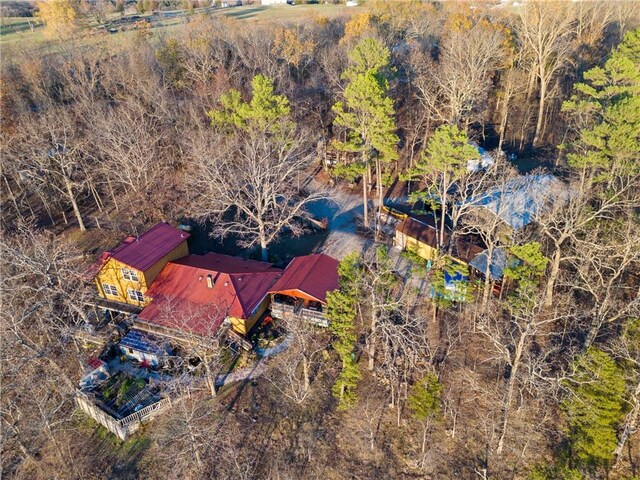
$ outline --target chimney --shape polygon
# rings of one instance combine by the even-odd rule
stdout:
[[[213,288],[214,284],[213,278],[211,274],[208,274],[207,277],[207,286],[209,289]]]

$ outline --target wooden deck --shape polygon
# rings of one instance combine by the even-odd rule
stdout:
[[[271,309],[272,316],[285,320],[288,319],[299,319],[323,327],[328,327],[329,323],[323,312],[318,312],[318,311],[302,307],[291,305],[279,302],[272,302]]]

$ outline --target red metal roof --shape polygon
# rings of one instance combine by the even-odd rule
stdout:
[[[271,263],[214,253],[209,253],[204,255],[191,255],[175,261],[177,264],[212,270],[218,272],[230,274],[250,272],[261,272],[271,270],[281,272],[281,269],[275,269]]]
[[[139,271],[145,271],[154,265],[167,254],[190,236],[189,234],[177,229],[166,223],[159,223],[148,230],[138,237],[128,237],[116,248],[105,255],[106,259],[110,257],[115,259]]]
[[[202,256],[193,255],[168,263],[153,282],[146,295],[152,298],[151,302],[139,315],[139,319],[170,328],[205,336],[214,334],[224,319],[228,316],[245,319],[250,317],[255,308],[259,306],[271,286],[283,272],[269,263],[242,259],[214,253],[210,253]],[[210,289],[207,283],[210,275],[212,285]]]
[[[268,293],[277,293],[289,290],[299,290],[304,293],[315,298],[322,303],[326,303],[326,293],[339,288],[338,266],[339,261],[331,257],[324,254],[313,254],[294,258],[291,263],[287,266],[281,278],[274,284]]]

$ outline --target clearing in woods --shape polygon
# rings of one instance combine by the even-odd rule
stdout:
[[[116,14],[110,14],[105,24],[99,26],[93,22],[87,27],[83,41],[94,38],[97,33],[107,34],[111,29],[117,30],[110,35],[130,34],[133,30],[132,26],[136,21],[145,20],[151,23],[152,30],[157,33],[162,32],[169,32],[186,23],[192,18],[199,15],[212,16],[222,15],[239,20],[252,21],[303,22],[316,20],[322,18],[333,18],[344,15],[351,15],[356,9],[340,5],[310,4],[312,5],[277,5],[271,6],[251,5],[223,8],[205,8],[197,9],[191,12],[184,10],[155,12],[151,14],[127,14],[123,16]],[[47,42],[57,42],[45,36],[43,26],[39,19],[32,17],[5,17],[0,19],[0,46],[5,47],[30,44],[35,45]]]

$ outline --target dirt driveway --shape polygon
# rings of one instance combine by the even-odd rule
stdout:
[[[353,251],[361,252],[373,245],[373,241],[356,234],[357,224],[361,223],[363,214],[362,196],[348,192],[342,191],[337,188],[327,189],[317,180],[313,179],[308,183],[307,188],[312,191],[325,190],[327,198],[307,204],[307,210],[317,219],[327,218],[329,234],[319,251],[340,260],[349,253]]]

